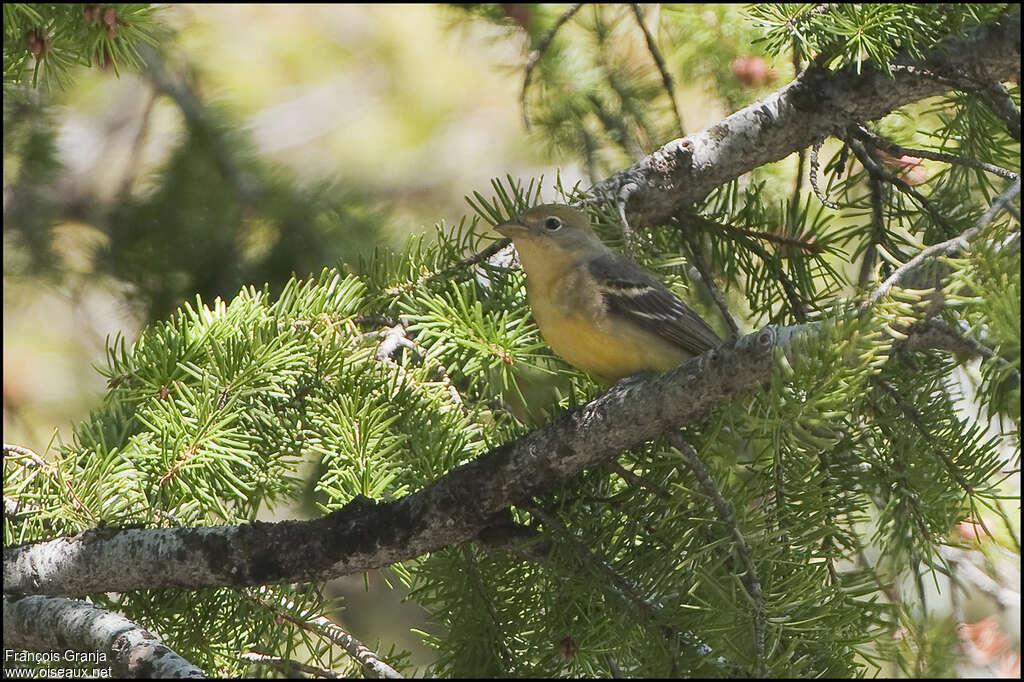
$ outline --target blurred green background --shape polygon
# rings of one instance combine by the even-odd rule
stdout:
[[[184,67],[169,60],[168,67],[188,70],[195,93],[228,124],[237,125],[257,158],[305,188],[329,182],[328,192],[348,193],[367,226],[366,234],[346,235],[347,253],[306,253],[311,270],[335,264],[339,255],[351,263],[380,244],[400,244],[406,235],[467,213],[462,196],[474,187],[485,190],[492,175],[532,176],[547,171],[558,159],[544,158],[521,127],[517,100],[520,75],[504,67],[521,63],[520,48],[483,22],[468,22],[459,9],[428,5],[177,5],[164,8],[159,19],[176,30],[166,53],[183,56]],[[131,197],[145,197],[188,132],[180,108],[166,96],[156,96],[146,77],[130,71],[119,75],[98,69],[78,69],[71,89],[51,93],[56,103],[52,126],[61,167],[45,198],[59,204],[51,266],[62,274],[42,279],[38,262],[24,268],[16,246],[5,256],[4,321],[4,438],[43,449],[56,428],[63,433],[101,399],[106,385],[89,364],[102,358],[105,337],[121,332],[131,341],[148,312],[126,307],[126,285],[89,267],[98,251],[107,251],[111,231],[125,239],[138,223],[97,229],[95,212],[117,205],[129,175]],[[142,254],[137,261],[179,258],[170,247],[165,253]],[[181,302],[177,299],[153,311],[156,318]],[[193,204],[205,199],[199,186]],[[245,237],[258,241],[259,229]]]

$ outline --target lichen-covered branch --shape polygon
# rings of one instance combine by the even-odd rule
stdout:
[[[858,75],[852,68],[834,72],[812,65],[778,92],[737,112],[712,126],[686,138],[672,140],[651,154],[593,186],[590,193],[598,200],[628,195],[627,212],[633,225],[662,223],[687,204],[700,199],[715,188],[762,165],[777,161],[849,125],[878,119],[904,105],[949,91],[952,82],[930,75],[948,73],[962,81],[962,73],[983,74],[990,80],[1006,80],[1018,72],[1020,60],[1020,12],[999,24],[978,29],[965,38],[947,43],[922,62],[905,61],[917,68],[895,69],[891,77],[876,69],[863,68]]]
[[[4,549],[4,588],[6,593],[82,595],[100,591],[254,585],[322,580],[388,565],[476,537],[505,508],[527,500],[587,468],[603,464],[621,452],[681,426],[701,420],[712,407],[762,386],[774,367],[773,350],[798,328],[769,328],[708,352],[660,376],[624,381],[587,404],[558,416],[548,425],[493,450],[457,468],[424,489],[401,499],[382,503],[358,497],[343,508],[320,519],[198,528],[156,529],[94,529],[76,536]]]
[[[106,591],[256,585],[324,580],[385,566],[475,538],[498,521],[508,507],[528,500],[583,470],[604,464],[624,451],[689,424],[700,422],[711,409],[765,385],[775,370],[775,349],[787,352],[795,337],[817,333],[822,323],[786,327],[769,327],[703,354],[664,374],[628,378],[583,406],[560,414],[550,424],[494,449],[457,468],[420,491],[394,501],[379,503],[360,496],[339,510],[319,519],[198,528],[132,529],[97,528],[76,536],[4,548],[4,590],[6,594],[56,594],[74,596]]]
[[[115,678],[206,678],[204,672],[166,646],[156,637],[135,623],[118,614],[89,603],[59,597],[39,596],[10,597],[5,594],[3,601],[3,630],[4,644],[10,655],[13,649],[42,652],[63,652],[64,668],[108,668]],[[68,659],[71,651],[95,655],[77,664]],[[17,663],[17,658],[10,656],[5,659],[5,677],[9,666]]]

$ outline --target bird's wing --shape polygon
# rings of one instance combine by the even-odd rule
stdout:
[[[592,260],[588,263],[591,273],[597,281],[609,313],[625,318],[663,339],[695,355],[718,345],[721,341],[713,329],[689,307],[681,301],[654,277],[632,262],[615,253],[606,253]]]

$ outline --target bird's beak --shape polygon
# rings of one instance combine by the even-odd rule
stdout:
[[[512,238],[519,234],[524,233],[528,229],[523,225],[516,222],[510,222],[495,226],[495,230],[504,236]]]

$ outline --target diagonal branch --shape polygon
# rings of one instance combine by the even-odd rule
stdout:
[[[794,283],[788,277],[780,264],[779,259],[768,253],[756,240],[763,237],[765,233],[752,232],[738,227],[712,220],[696,214],[682,214],[682,218],[692,221],[703,227],[711,228],[726,232],[734,236],[736,242],[758,256],[779,283],[785,294],[792,310],[794,317],[802,323],[806,320],[807,312]]]
[[[932,258],[969,248],[969,243],[1021,192],[1021,182],[1018,178],[1001,194],[994,199],[988,209],[980,216],[975,225],[959,235],[943,242],[927,247],[899,268],[875,290],[861,306],[862,312],[886,295],[909,275]]]
[[[739,328],[735,320],[729,311],[722,294],[715,283],[698,241],[691,235],[687,229],[683,228],[680,233],[690,252],[694,264],[703,281],[720,312],[722,318],[729,328],[731,336],[739,336]]]
[[[886,185],[878,174],[868,172],[868,184],[871,206],[871,228],[870,239],[864,254],[858,279],[858,287],[866,287],[874,273],[874,266],[879,247],[891,248],[890,239],[885,220],[885,204],[888,194]],[[892,266],[883,259],[881,269],[883,277],[887,277],[891,272]]]
[[[602,465],[623,451],[705,418],[711,408],[747,394],[770,381],[776,367],[775,352],[790,353],[796,338],[820,333],[822,322],[790,327],[769,327],[707,352],[661,375],[626,379],[588,403],[556,416],[548,425],[494,449],[457,468],[420,491],[397,500],[379,503],[364,497],[355,498],[343,508],[319,519],[197,528],[121,529],[102,527],[75,536],[4,548],[4,594],[55,594],[75,596],[98,592],[218,586],[244,587],[274,583],[320,581],[389,565],[475,538],[498,521],[508,507],[528,500],[583,470]]]
[[[522,506],[540,521],[551,534],[566,542],[582,566],[614,588],[617,596],[637,606],[645,619],[656,623],[661,616],[663,608],[643,598],[638,588],[606,562],[601,559],[560,520],[555,513],[551,513],[537,505],[527,504]]]
[[[1019,143],[1021,139],[1021,113],[1011,97],[1001,83],[996,80],[989,79],[985,81],[979,91],[981,98],[997,116],[1003,120],[1011,137]]]
[[[693,448],[678,432],[673,431],[666,434],[669,441],[681,454],[697,480],[703,492],[711,501],[720,519],[727,527],[732,537],[735,549],[745,569],[744,576],[741,580],[754,606],[754,644],[758,659],[760,676],[767,676],[765,661],[765,638],[766,616],[760,579],[751,550],[740,528],[732,505],[722,495],[717,485]]]
[[[278,617],[289,621],[304,629],[321,634],[346,650],[349,656],[361,665],[364,674],[371,678],[402,679],[401,675],[390,666],[379,658],[377,654],[347,632],[339,625],[323,615],[304,612],[301,607],[285,595],[278,593],[266,586],[249,591],[247,595],[250,599],[273,610]]]
[[[1007,169],[982,161],[973,158],[929,150],[904,147],[863,126],[854,126],[854,134],[862,140],[896,157],[907,155],[952,164],[960,165],[988,172],[1011,180],[1016,178],[1018,174]]]
[[[95,529],[77,536],[4,549],[4,590],[9,593],[88,594],[92,592],[211,586],[243,586],[328,579],[410,559],[455,543],[473,539],[507,507],[530,499],[582,470],[603,464],[620,453],[680,426],[701,421],[712,407],[755,389],[770,377],[774,366],[773,349],[801,328],[768,328],[701,355],[662,375],[621,383],[589,403],[560,415],[545,427],[492,450],[455,469],[422,490],[394,501],[379,503],[360,496],[340,510],[315,520],[174,529]]]
[[[982,66],[991,79],[1005,79],[1018,72],[1020,59],[1020,12],[993,26],[980,27],[962,39],[949,41],[922,61],[904,60],[923,68],[895,69],[891,77],[878,70],[862,68],[860,75],[851,68],[834,72],[815,66],[808,67],[796,79],[772,95],[687,138],[673,140],[636,163],[595,184],[590,190],[593,197],[616,196],[623,187],[632,184],[628,207],[633,225],[662,223],[682,207],[707,195],[710,191],[762,165],[777,161],[853,123],[875,120],[907,104],[948,91],[951,85],[921,72],[952,73]]]
[[[904,180],[885,171],[877,160],[873,158],[865,146],[851,136],[846,138],[848,146],[875,182],[883,181],[891,185],[901,192],[911,197],[931,216],[934,222],[942,227],[947,234],[952,233],[953,229],[943,213],[937,209],[931,201]]]

